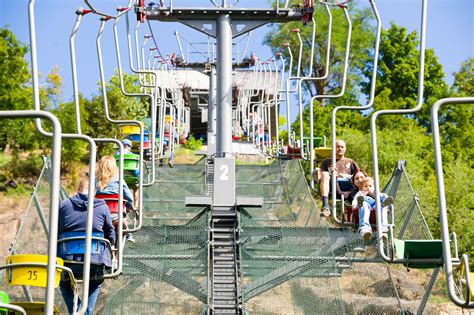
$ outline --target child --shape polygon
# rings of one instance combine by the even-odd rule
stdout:
[[[119,190],[118,171],[115,158],[111,156],[103,156],[97,164],[96,173],[96,194],[111,195],[118,194]],[[124,201],[128,208],[133,209],[133,201],[134,203],[133,195],[131,191],[125,182],[122,182],[123,188]],[[118,216],[121,215],[117,212],[113,212],[111,215],[112,222],[116,228],[116,226],[118,223]],[[132,234],[128,233],[126,236],[127,240],[131,242],[135,242]],[[127,224],[125,220],[123,222],[124,228],[127,228]]]
[[[368,195],[373,195],[374,191],[374,185],[373,178],[368,176],[363,179],[362,188],[354,197],[353,201],[352,206],[359,209],[359,232],[362,238],[366,241],[370,240],[372,234],[372,230],[371,225],[369,220],[370,216],[370,211],[374,211],[376,203],[375,199]],[[389,196],[382,192],[380,199],[383,208],[382,211],[382,230],[384,234],[388,231],[387,224],[387,206],[393,204],[393,197]]]

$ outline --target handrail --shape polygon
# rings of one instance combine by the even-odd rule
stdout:
[[[319,77],[312,77],[311,75],[313,70],[311,65],[311,69],[309,75],[302,78],[297,82],[298,86],[298,96],[300,120],[300,134],[301,148],[300,152],[302,160],[309,160],[305,156],[304,151],[303,136],[303,104],[302,85],[303,81],[310,81],[323,80],[327,78],[329,74],[329,58],[331,53],[330,49],[331,49],[332,21],[332,15],[327,4],[324,4],[324,6],[328,15],[328,34],[326,52],[326,67],[323,75]],[[314,164],[313,145],[313,102],[310,102],[309,106],[310,106],[309,120],[310,128],[310,143],[309,147],[310,173],[311,175],[313,172],[313,162]],[[313,17],[313,38],[312,45],[311,49],[314,50],[314,34],[316,30],[316,24]],[[311,188],[314,188],[314,180],[312,176],[310,176],[310,182]]]
[[[373,105],[375,96],[375,92],[377,73],[379,53],[381,31],[382,27],[382,22],[377,8],[374,0],[368,0],[371,6],[377,22],[376,32],[376,36],[374,48],[374,53],[372,69],[371,82],[370,89],[369,100],[367,104],[362,106],[339,106],[334,108],[332,112],[332,137],[333,141],[332,148],[332,164],[335,165],[336,161],[335,151],[336,131],[336,116],[338,110],[345,110],[349,109],[364,110],[370,109]],[[332,214],[333,218],[337,224],[343,224],[345,225],[350,224],[349,222],[345,223],[338,219],[335,211],[336,207],[336,200],[334,194],[332,200]],[[333,174],[331,183],[333,191],[336,191],[336,176]]]
[[[308,160],[305,155],[304,150],[304,145],[303,140],[304,136],[303,129],[303,113],[302,90],[302,80],[305,79],[311,78],[313,73],[313,68],[314,48],[316,32],[316,23],[313,15],[312,20],[313,28],[312,32],[311,49],[310,58],[310,62],[308,74],[301,77],[296,80],[298,95],[299,118],[300,126],[300,151],[301,159]],[[298,37],[301,43],[301,38],[300,33],[297,33]]]
[[[434,153],[436,177],[438,196],[439,217],[443,244],[443,252],[446,281],[446,285],[448,290],[448,296],[453,303],[461,307],[474,308],[474,301],[470,301],[471,289],[473,284],[469,282],[469,272],[466,272],[466,276],[467,294],[466,299],[461,298],[456,294],[452,258],[449,237],[448,214],[447,215],[446,197],[444,181],[439,126],[439,118],[438,113],[441,106],[449,104],[451,105],[474,104],[474,97],[454,97],[441,99],[434,103],[431,109],[431,121],[434,149]],[[462,255],[461,263],[468,267],[469,263],[466,255]]]
[[[139,199],[142,199],[143,191],[142,187],[147,187],[153,185],[155,181],[155,156],[156,122],[156,104],[155,99],[158,88],[157,84],[159,83],[155,80],[155,84],[154,91],[150,91],[155,94],[141,93],[132,93],[125,91],[125,85],[124,87],[122,68],[120,53],[120,49],[118,37],[118,33],[117,26],[119,19],[119,17],[115,19],[113,28],[114,36],[115,49],[116,53],[116,58],[118,69],[119,76],[120,86],[122,93],[126,96],[146,96],[150,99],[151,115],[152,120],[151,133],[151,138],[149,134],[149,138],[151,142],[150,147],[151,147],[152,161],[152,174],[151,181],[142,184],[139,189],[140,193]],[[145,143],[141,142],[141,147]]]
[[[39,96],[39,78],[37,58],[36,39],[35,16],[34,8],[35,4],[35,0],[29,0],[28,9],[28,16],[30,40],[32,66],[33,100],[34,109],[37,113],[41,111]],[[88,141],[90,147],[89,166],[89,178],[90,182],[95,182],[95,170],[96,146],[93,140],[88,136],[72,134],[63,134],[59,130],[59,137],[64,138]],[[92,232],[93,205],[91,202],[87,207],[88,217],[87,215],[86,236],[89,243]],[[88,242],[85,249],[84,266],[84,278],[89,280],[90,270],[90,245]],[[47,288],[47,300],[46,311],[52,312],[54,304],[54,288]],[[35,127],[42,135],[53,138],[57,137],[54,132],[55,127],[52,134],[46,131],[42,128],[41,118],[35,119]],[[80,314],[84,313],[86,309],[88,296],[88,287],[83,287],[82,294],[84,303],[79,310]],[[57,214],[52,211],[56,216],[53,229],[53,223],[50,216],[50,238],[52,233],[57,238]],[[48,253],[49,264],[53,264],[53,260],[56,256],[56,248],[53,249],[49,248]],[[93,200],[94,191],[92,185],[89,185],[88,194],[88,199]],[[51,208],[55,207],[59,210],[59,187],[58,189],[58,196],[54,204],[51,202]],[[56,185],[60,186],[60,181],[58,178],[58,182],[53,181],[50,188],[54,191]],[[53,275],[48,274],[48,281],[53,281]],[[58,153],[60,156],[60,148]],[[51,242],[48,246],[51,247]]]
[[[338,7],[340,7],[344,12],[348,27],[347,33],[346,48],[345,52],[344,61],[342,81],[341,91],[337,94],[333,95],[316,95],[311,98],[310,103],[311,110],[310,111],[310,118],[312,122],[312,118],[313,112],[312,107],[314,102],[318,99],[328,99],[339,98],[343,96],[345,92],[346,87],[349,59],[350,47],[352,32],[352,22],[348,13],[345,4]],[[333,165],[335,165],[335,145],[336,139],[333,139],[332,157],[333,161]],[[334,192],[336,191],[335,184],[335,175],[333,172],[333,184],[332,191]],[[333,194],[333,204],[335,208],[335,194]],[[311,152],[309,153],[312,155],[315,153]],[[311,127],[311,132],[313,130]],[[312,145],[310,142],[310,146]],[[314,167],[313,170],[314,173]]]
[[[108,110],[107,91],[106,93],[105,76],[103,66],[102,54],[101,47],[101,38],[107,19],[102,17],[96,41],[96,45],[99,67],[100,79],[104,109],[104,113],[107,121],[114,124],[126,123],[139,126],[140,132],[140,142],[139,155],[140,161],[143,161],[143,154],[144,132],[144,127],[139,121],[135,120],[115,120],[110,117]],[[126,229],[125,232],[133,232],[137,231],[142,228],[143,214],[143,201],[141,197],[142,193],[140,193],[138,200],[139,218],[138,225],[131,229]],[[139,163],[139,187],[143,187],[143,163]]]
[[[79,95],[77,75],[75,40],[75,36],[78,30],[82,20],[82,16],[90,12],[78,7],[76,11],[77,18],[72,31],[69,42],[70,44],[71,70],[73,85],[73,98],[75,107],[76,129],[77,134],[82,135],[80,120],[80,110]],[[119,155],[119,182],[123,182],[123,153],[124,151],[123,144],[119,141],[115,139],[101,138],[93,138],[93,142],[113,143],[118,146],[120,154]],[[111,278],[120,275],[122,270],[122,253],[123,249],[122,242],[122,238],[117,239],[118,254],[119,258],[117,269],[106,277]],[[123,186],[119,184],[119,212],[123,212]],[[118,235],[121,235],[122,231],[122,224],[123,218],[119,215],[118,222]],[[94,181],[90,180],[89,186],[95,186],[95,178]],[[91,170],[89,171],[95,175],[95,170]],[[89,198],[87,199],[91,200],[93,199]]]
[[[146,74],[152,75],[153,75],[156,81],[158,81],[158,74],[154,71],[146,70],[145,66],[144,47],[147,41],[151,36],[146,36],[142,46],[141,52],[142,56],[142,67],[140,67],[140,55],[138,45],[138,29],[140,25],[139,20],[137,23],[134,31],[135,35],[135,42],[136,58],[138,69],[135,68],[133,62],[132,49],[130,27],[128,14],[125,15],[126,22],[127,40],[129,56],[129,63],[131,71],[138,74],[140,78],[140,74],[145,74],[143,76],[144,82],[146,79]],[[163,109],[164,105],[166,92],[164,86],[160,89],[157,90],[161,92],[160,98],[156,97],[157,105],[161,108],[158,115],[159,132],[160,136],[159,140],[158,151],[159,155],[161,155],[163,151],[164,144],[162,135],[163,131],[164,117],[165,113]],[[156,129],[155,131],[155,138],[156,136]],[[154,86],[159,87],[157,84]],[[153,155],[155,154],[153,151]],[[156,119],[155,124],[156,126]]]
[[[0,309],[12,310],[13,311],[18,312],[24,315],[27,315],[26,311],[20,306],[15,305],[11,304],[0,303]]]
[[[54,307],[54,287],[56,271],[55,272],[57,248],[59,202],[60,180],[61,150],[62,129],[58,119],[52,114],[48,112],[35,110],[9,110],[7,111],[0,111],[0,117],[12,119],[25,118],[34,118],[38,120],[43,119],[49,120],[52,126],[52,147],[51,160],[52,164],[51,177],[50,208],[49,222],[48,249],[47,280],[45,313],[52,314]],[[86,247],[86,251],[89,255],[85,260],[89,258],[88,262],[90,262],[90,247]],[[89,270],[86,269],[87,273],[83,274],[89,279]],[[30,4],[34,4],[34,0],[30,0]],[[87,294],[85,303],[87,304]],[[90,239],[91,233],[88,234]],[[85,290],[86,294],[88,289]]]
[[[297,33],[300,45],[299,48],[297,71],[296,76],[289,76],[286,80],[286,95],[287,115],[288,145],[292,145],[290,136],[291,132],[290,113],[290,100],[289,93],[297,91],[297,89],[296,89],[292,91],[290,89],[290,82],[292,81],[299,80],[300,78],[301,62],[303,45],[299,31],[298,29],[293,30]],[[289,71],[291,71],[292,66],[292,62],[293,56],[291,52],[289,45],[288,44],[288,48],[290,56],[290,66]]]
[[[384,244],[382,238],[382,209],[380,199],[381,193],[379,181],[378,152],[377,154],[376,122],[376,120],[379,116],[389,114],[405,114],[414,113],[420,110],[423,104],[424,82],[425,54],[426,28],[427,6],[427,0],[422,0],[420,40],[420,51],[418,81],[419,81],[418,88],[417,105],[411,109],[389,110],[381,110],[377,111],[372,114],[370,123],[372,150],[372,162],[373,166],[376,209],[377,237],[377,244],[378,252],[384,261],[398,263],[403,263],[407,261],[406,259],[399,259],[388,257],[384,250]],[[392,234],[392,229],[388,231]]]

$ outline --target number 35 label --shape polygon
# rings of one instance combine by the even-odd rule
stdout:
[[[29,270],[28,273],[27,281],[28,280],[36,281],[38,278],[38,276],[37,271],[33,271]]]

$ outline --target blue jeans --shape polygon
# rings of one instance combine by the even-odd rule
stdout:
[[[364,201],[362,207],[359,207],[359,231],[365,229],[373,230],[372,229],[370,222],[370,215],[371,211],[375,211],[375,208],[370,206],[370,204],[365,199],[364,197]],[[387,208],[389,207],[383,207],[382,210],[382,232],[386,232],[388,231]],[[369,197],[369,198],[373,200],[373,199]]]
[[[85,315],[93,315],[93,311],[98,298],[103,279],[101,280],[89,280],[89,289],[87,311],[86,309]],[[74,293],[71,287],[71,285],[68,275],[67,278],[62,277],[60,284],[60,290],[62,294],[63,298],[68,309],[68,314],[73,314],[74,297]],[[82,271],[83,265],[79,264],[77,265],[67,265],[73,272],[76,278],[81,279],[82,277]],[[91,278],[96,274],[94,265],[91,265]],[[81,305],[81,301],[79,297],[78,302],[77,309],[79,309]],[[99,268],[103,270],[103,266],[97,266]],[[65,275],[65,272],[61,273]]]

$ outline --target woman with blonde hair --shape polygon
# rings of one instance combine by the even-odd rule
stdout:
[[[98,161],[96,169],[96,195],[117,195],[119,192],[118,168],[116,165],[116,161],[114,157],[110,156],[104,156]],[[122,180],[124,199],[127,208],[133,208],[133,195],[126,183]],[[111,210],[111,218],[115,226],[118,221],[118,217],[119,213]],[[127,235],[127,239],[132,242],[134,241],[131,235]]]

